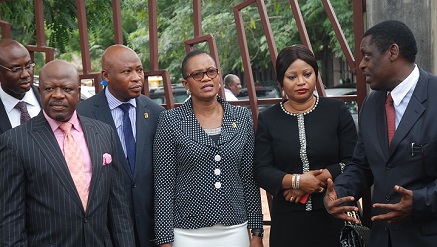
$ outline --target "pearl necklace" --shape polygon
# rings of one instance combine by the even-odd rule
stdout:
[[[284,106],[284,102],[285,103],[288,101],[282,102],[280,102],[280,105],[282,109],[284,112],[285,113],[292,116],[306,115],[312,112],[317,106],[319,101],[319,97],[315,95],[313,96],[316,97],[316,101],[313,107],[309,110],[305,112],[299,113],[292,113],[286,110]]]

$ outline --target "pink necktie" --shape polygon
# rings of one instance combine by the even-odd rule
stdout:
[[[71,123],[65,122],[58,127],[64,131],[65,135],[64,144],[64,156],[75,185],[83,205],[85,211],[87,207],[88,195],[89,191],[88,190],[88,186],[85,174],[83,162],[82,155],[81,151],[73,137],[70,132],[72,125]]]
[[[395,126],[395,111],[393,103],[393,99],[390,93],[387,96],[385,107],[386,113],[388,140],[388,142],[389,146],[394,135],[396,127]]]

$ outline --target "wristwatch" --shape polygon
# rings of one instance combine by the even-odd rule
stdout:
[[[251,233],[253,237],[258,237],[263,238],[264,233],[264,229],[260,228],[254,228],[256,229],[251,229]]]

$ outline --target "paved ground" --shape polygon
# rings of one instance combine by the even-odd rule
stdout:
[[[262,203],[263,219],[266,220],[270,220],[270,216],[268,207],[267,198],[265,191],[262,188],[261,191],[261,197]],[[264,247],[269,247],[269,241],[270,226],[266,225],[264,225],[264,237],[263,239]]]

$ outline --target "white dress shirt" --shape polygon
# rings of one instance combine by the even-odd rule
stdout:
[[[20,110],[15,108],[16,104],[20,101],[25,102],[29,114],[31,118],[37,116],[41,110],[40,105],[34,93],[33,89],[30,89],[24,96],[22,100],[17,99],[8,94],[0,87],[0,98],[5,108],[5,110],[9,118],[12,128],[14,128],[20,125],[20,118],[21,114]]]
[[[226,101],[236,101],[240,100],[232,93],[232,91],[226,88],[224,88],[225,95]]]
[[[418,68],[416,64],[415,67],[408,77],[405,79],[397,86],[391,91],[391,95],[393,99],[396,116],[396,128],[397,128],[407,107],[418,81],[420,73]]]

